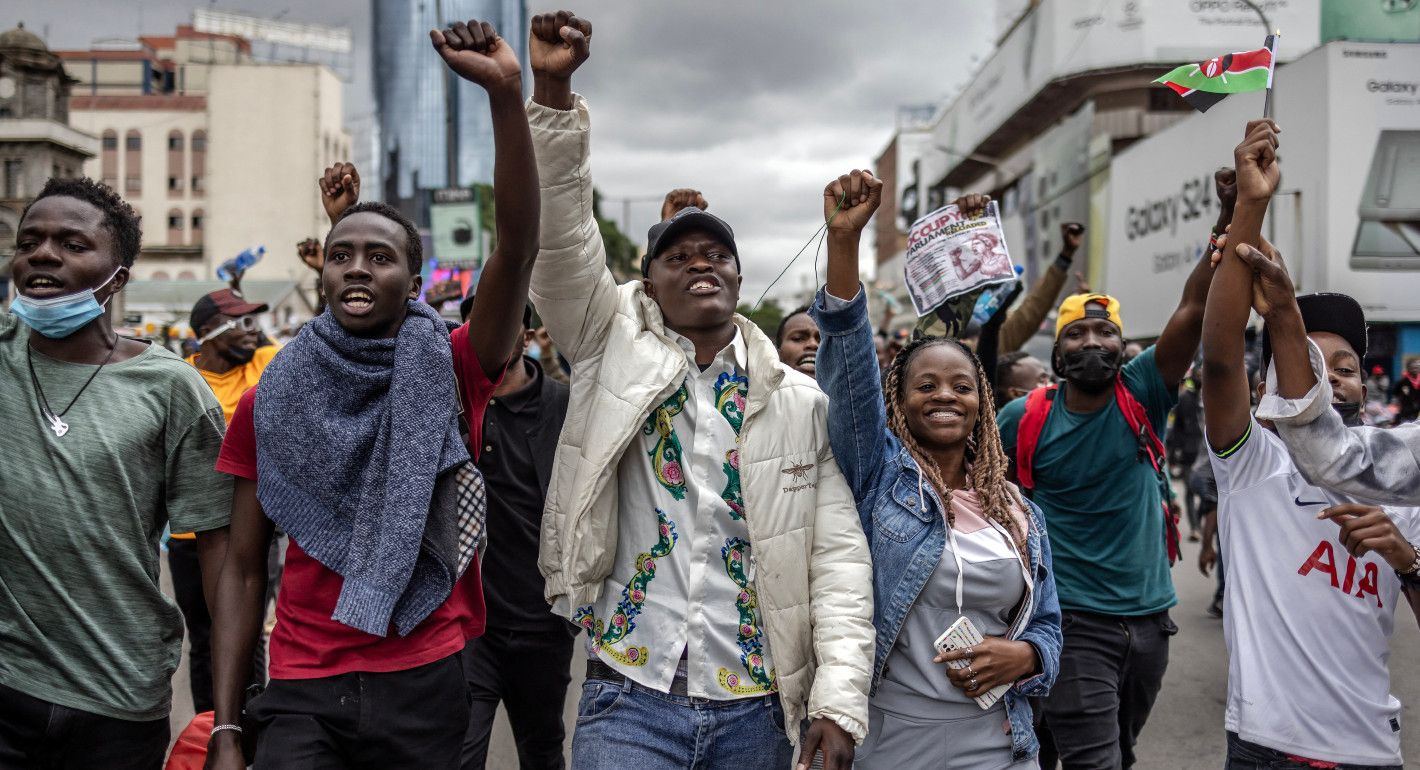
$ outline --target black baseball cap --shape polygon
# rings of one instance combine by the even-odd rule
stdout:
[[[1368,339],[1367,326],[1362,308],[1356,300],[1347,295],[1336,293],[1317,293],[1296,297],[1300,309],[1306,333],[1327,332],[1335,334],[1346,340],[1355,351],[1359,359],[1364,360],[1367,352]],[[1272,351],[1268,328],[1264,326],[1262,338],[1261,365],[1265,373],[1271,361]]]
[[[235,318],[256,313],[266,312],[270,309],[265,303],[249,303],[239,291],[228,288],[214,291],[200,298],[195,304],[190,314],[189,326],[195,332],[201,328],[215,315],[222,314]]]
[[[721,219],[701,209],[694,207],[686,207],[675,213],[671,218],[655,224],[648,230],[648,247],[641,264],[643,277],[648,276],[650,262],[679,235],[691,230],[704,230],[725,244],[735,256],[737,273],[740,269],[740,262],[732,228]]]

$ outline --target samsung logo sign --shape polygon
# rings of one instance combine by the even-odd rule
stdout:
[[[1420,83],[1409,82],[1367,80],[1367,90],[1374,93],[1387,93],[1416,94],[1420,89]]]

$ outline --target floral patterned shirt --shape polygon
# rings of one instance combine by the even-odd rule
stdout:
[[[670,332],[687,356],[689,372],[678,390],[651,412],[617,469],[620,510],[615,561],[598,603],[577,609],[576,620],[588,633],[589,653],[637,683],[667,693],[683,659],[689,696],[720,700],[760,696],[774,691],[774,672],[758,610],[753,565],[739,478],[738,436],[744,418],[748,384],[745,341],[737,330],[734,340],[701,372],[695,363],[693,343]]]

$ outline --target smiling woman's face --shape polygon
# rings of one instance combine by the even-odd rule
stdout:
[[[943,449],[964,443],[973,432],[978,418],[981,394],[975,366],[969,357],[954,345],[932,344],[918,349],[909,361],[901,383],[902,409],[909,432],[923,448]]]

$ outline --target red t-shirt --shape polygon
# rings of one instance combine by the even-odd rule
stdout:
[[[284,572],[276,606],[276,625],[270,641],[270,678],[275,679],[302,679],[332,676],[355,671],[386,672],[406,670],[442,659],[462,649],[467,640],[480,636],[484,631],[485,613],[478,559],[472,562],[454,588],[449,598],[406,636],[401,637],[392,626],[385,637],[368,634],[331,619],[344,579],[304,552],[293,536],[287,550]],[[484,411],[497,384],[488,379],[469,345],[467,323],[451,333],[454,366],[461,401],[470,431],[470,451],[476,459],[480,445]],[[257,480],[256,443],[253,413],[255,387],[241,397],[221,448],[216,470],[243,478]]]

